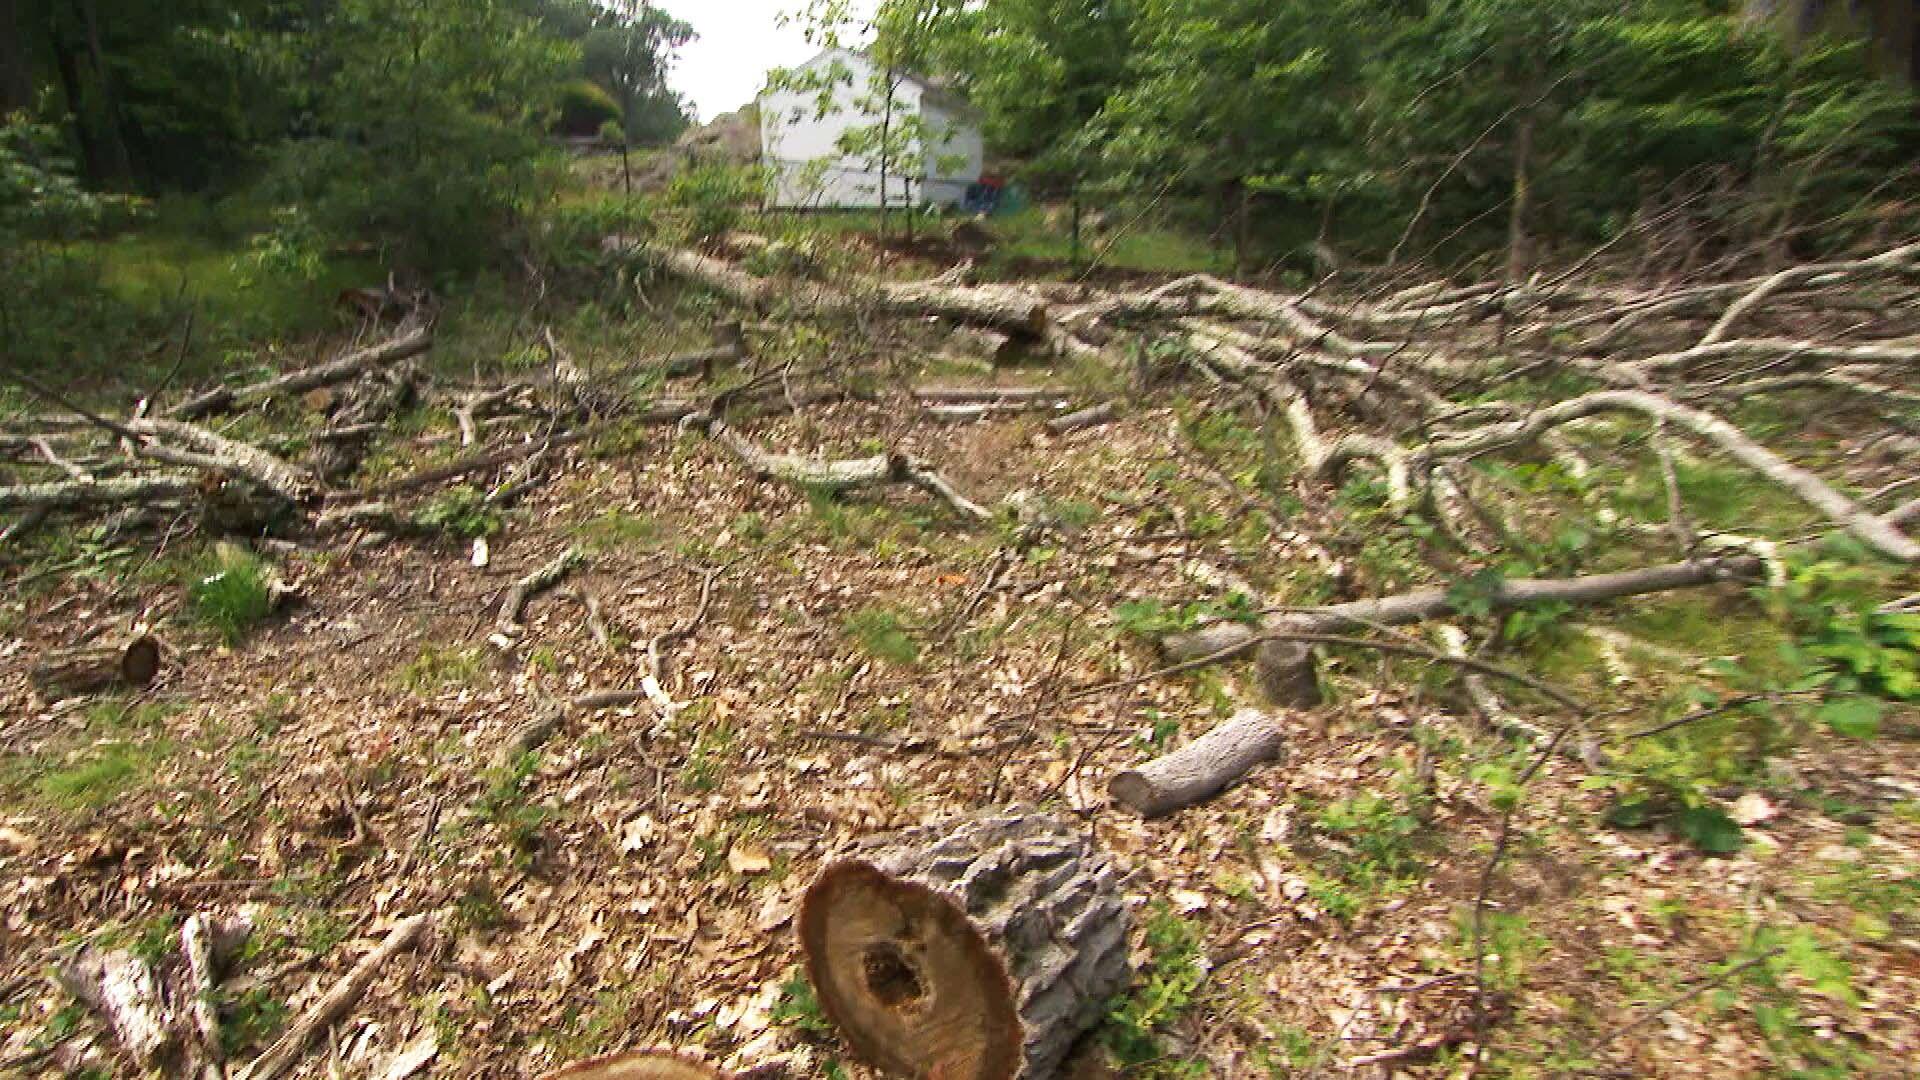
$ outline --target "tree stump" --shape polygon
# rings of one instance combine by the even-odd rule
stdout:
[[[92,693],[118,686],[141,689],[151,684],[161,666],[160,642],[147,634],[106,644],[91,644],[68,648],[56,648],[44,653],[29,672],[29,679],[44,699],[49,701]]]
[[[730,1080],[732,1075],[693,1059],[668,1050],[647,1050],[609,1055],[573,1064],[544,1074],[539,1080]]]
[[[1086,836],[1053,817],[1020,808],[979,814],[878,839],[854,857],[827,866],[803,898],[798,925],[808,973],[823,1009],[858,1053],[887,1072],[939,1080],[1046,1080],[1057,1073],[1076,1040],[1099,1021],[1106,1000],[1127,983],[1129,914],[1119,893],[1119,874]]]
[[[1321,704],[1322,697],[1317,677],[1312,646],[1307,643],[1283,640],[1270,640],[1261,644],[1255,654],[1255,670],[1258,683],[1263,695],[1270,704],[1286,707],[1311,708]]]
[[[1115,774],[1108,784],[1111,797],[1146,817],[1158,816],[1208,798],[1239,780],[1254,767],[1280,754],[1284,744],[1284,734],[1273,718],[1258,710],[1244,709],[1222,725],[1173,752],[1138,767]]]

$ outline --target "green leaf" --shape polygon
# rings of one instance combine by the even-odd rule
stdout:
[[[1818,719],[1836,733],[1850,738],[1863,739],[1872,738],[1878,734],[1883,708],[1880,702],[1862,695],[1828,700],[1817,711]]]
[[[1745,838],[1741,827],[1716,806],[1689,807],[1674,816],[1673,823],[1676,830],[1699,850],[1709,854],[1721,855],[1736,852],[1744,846]]]

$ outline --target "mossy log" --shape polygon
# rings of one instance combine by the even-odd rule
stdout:
[[[1105,1001],[1128,982],[1127,942],[1130,920],[1113,863],[1085,835],[1056,818],[1028,810],[1006,808],[876,839],[852,857],[828,865],[803,898],[798,926],[809,975],[824,1011],[859,1054],[889,1073],[942,1080],[1046,1080],[1059,1072],[1075,1042],[1099,1021]]]
[[[161,668],[161,650],[158,640],[146,634],[127,639],[49,650],[36,661],[29,673],[30,681],[43,697],[49,701],[92,693],[115,687],[142,689],[151,684]]]

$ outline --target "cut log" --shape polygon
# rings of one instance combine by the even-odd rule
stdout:
[[[161,667],[161,650],[158,640],[146,634],[125,640],[49,650],[30,668],[29,679],[44,699],[49,701],[92,693],[115,687],[142,689],[151,684]]]
[[[1284,747],[1284,732],[1273,718],[1260,710],[1246,709],[1235,714],[1230,720],[1172,753],[1116,775],[1109,781],[1109,793],[1115,800],[1145,817],[1156,817],[1204,800],[1243,778],[1253,767],[1277,757]]]
[[[411,364],[391,371],[377,370],[362,376],[348,388],[330,418],[331,430],[315,440],[306,462],[320,478],[330,481],[341,479],[355,471],[365,457],[372,438],[394,414],[408,405],[415,396],[418,374]]]
[[[1130,921],[1113,864],[1087,837],[1054,817],[1023,809],[996,810],[881,838],[852,858],[830,864],[803,896],[798,926],[807,969],[823,1009],[857,1052],[880,1068],[899,1075],[959,1080],[1047,1080],[1057,1074],[1076,1040],[1101,1020],[1105,1001],[1128,981],[1127,939]]]
[[[997,331],[975,327],[963,326],[955,329],[949,339],[952,351],[959,355],[977,357],[997,366],[1010,365],[1018,356],[1021,347],[1011,336]]]
[[[692,1057],[668,1050],[646,1050],[609,1055],[573,1064],[544,1074],[539,1080],[731,1080],[732,1074],[705,1064]]]
[[[1048,433],[1055,436],[1062,436],[1106,424],[1120,414],[1117,402],[1105,402],[1069,413],[1050,420],[1046,426]]]

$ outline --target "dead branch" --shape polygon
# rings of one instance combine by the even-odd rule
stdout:
[[[1517,420],[1490,425],[1462,434],[1440,437],[1407,453],[1415,472],[1442,460],[1467,458],[1533,441],[1555,426],[1607,412],[1634,412],[1687,430],[1820,511],[1881,553],[1904,562],[1920,559],[1920,546],[1884,519],[1865,510],[1812,473],[1781,458],[1723,419],[1642,389],[1595,392],[1548,406]]]
[[[1246,651],[1266,632],[1319,632],[1372,623],[1390,626],[1405,625],[1456,612],[1447,589],[1427,589],[1387,597],[1276,613],[1266,618],[1262,629],[1236,622],[1220,622],[1162,639],[1161,650],[1169,659],[1183,662],[1202,657],[1225,659]],[[1485,599],[1493,611],[1508,611],[1547,603],[1586,604],[1731,580],[1750,580],[1765,572],[1761,559],[1743,555],[1687,561],[1627,571],[1563,579],[1508,579],[1499,583]]]
[[[395,956],[414,945],[431,923],[431,917],[425,913],[401,919],[378,946],[364,958],[324,996],[293,1022],[281,1036],[246,1068],[241,1080],[273,1080],[291,1068],[316,1036],[339,1020],[364,994],[381,968]]]
[[[176,420],[191,420],[211,413],[259,404],[278,396],[295,394],[345,381],[424,352],[434,343],[431,326],[422,325],[403,332],[386,342],[343,356],[331,361],[285,374],[235,390],[223,388],[196,397],[167,410],[166,415]]]
[[[200,484],[193,476],[180,474],[149,474],[137,476],[102,478],[89,483],[61,482],[0,487],[0,510],[70,510],[125,503],[145,504],[163,500],[187,498],[198,493]]]
[[[496,623],[496,635],[511,641],[523,630],[520,620],[526,606],[532,597],[555,586],[584,561],[586,556],[577,548],[569,547],[549,561],[517,580],[503,598]]]

